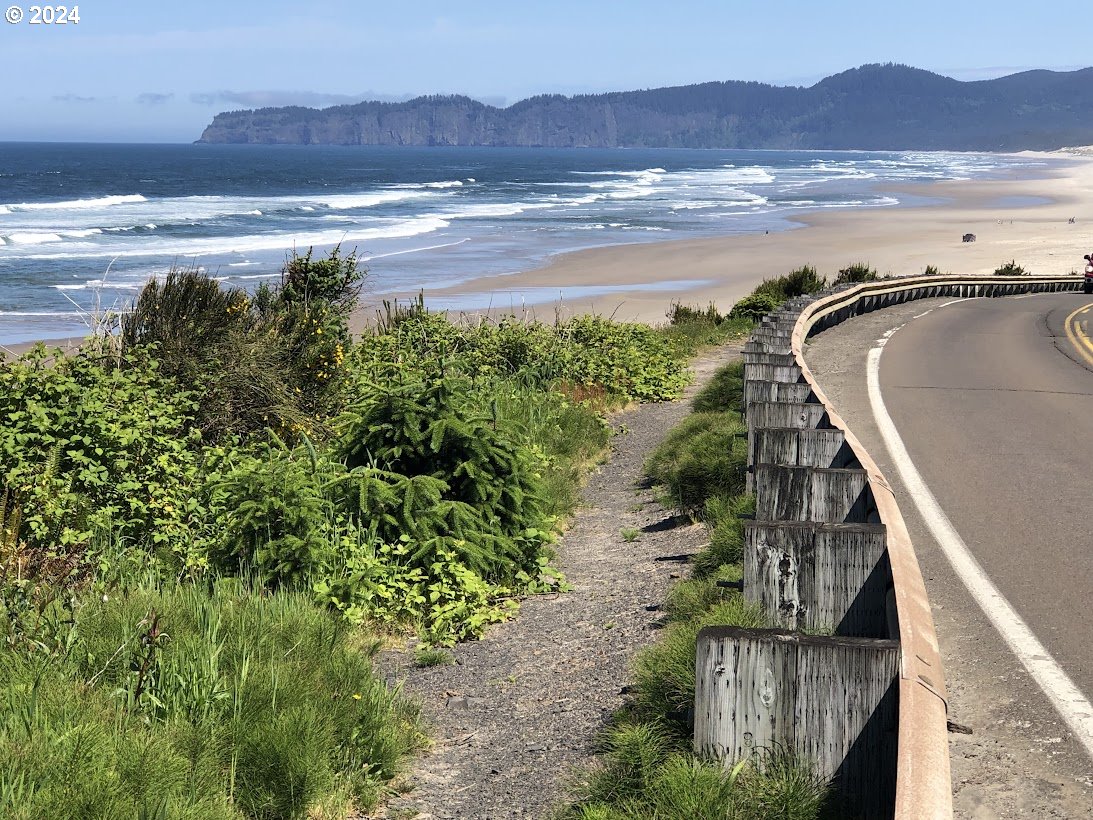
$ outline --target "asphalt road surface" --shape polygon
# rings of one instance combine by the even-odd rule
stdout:
[[[945,665],[951,718],[972,728],[973,735],[951,735],[955,809],[958,817],[1093,817],[1093,762],[1086,747],[1002,637],[965,586],[902,481],[897,464],[879,432],[865,384],[868,351],[884,346],[879,359],[879,392],[912,462],[981,569],[1048,653],[1034,652],[1032,664],[1054,662],[1075,685],[1079,700],[1062,708],[1085,709],[1080,699],[1093,700],[1093,341],[1093,298],[1078,293],[990,299],[917,301],[857,318],[811,339],[805,354],[822,387],[894,486],[926,579]]]

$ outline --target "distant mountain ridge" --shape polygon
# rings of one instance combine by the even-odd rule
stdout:
[[[296,106],[225,112],[216,116],[197,142],[210,143],[465,146],[625,147],[1003,151],[1042,150],[1093,143],[1093,67],[1065,73],[1037,69],[991,80],[964,82],[916,68],[894,64],[870,64],[831,76],[808,88],[735,81],[579,96],[541,95],[499,109],[464,96],[423,96],[404,102],[368,102],[317,109]]]

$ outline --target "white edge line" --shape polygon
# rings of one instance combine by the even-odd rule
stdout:
[[[938,308],[946,307],[950,305],[969,300],[977,297],[965,297],[949,301],[938,306]]]
[[[870,402],[877,425],[905,486],[927,526],[962,582],[1004,640],[1047,696],[1070,729],[1089,755],[1093,758],[1093,707],[985,573],[949,520],[913,463],[883,401],[879,381],[879,365],[882,349],[878,347],[869,351],[867,359],[867,383]]]

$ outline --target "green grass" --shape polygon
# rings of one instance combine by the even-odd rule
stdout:
[[[416,666],[423,668],[453,665],[456,661],[454,656],[448,651],[442,648],[425,646],[418,648],[414,654],[414,662]]]
[[[373,673],[371,658],[376,646],[331,613],[316,608],[309,597],[293,593],[255,594],[228,580],[207,591],[190,585],[167,590],[144,589],[88,601],[72,614],[61,655],[5,653],[0,657],[0,781],[0,817],[203,817],[300,818],[335,794],[342,795],[344,811],[373,808],[404,757],[421,743],[415,709]]]
[[[811,820],[823,816],[828,795],[826,787],[792,756],[781,750],[761,750],[730,768],[719,761],[697,759],[684,744],[653,723],[627,724],[623,723],[610,730],[604,740],[600,767],[580,784],[581,801],[561,816],[578,820],[804,820]]]
[[[670,432],[645,463],[645,474],[664,486],[666,498],[683,512],[696,515],[712,495],[736,495],[743,491],[746,461],[746,427],[738,415],[718,412],[694,412]]]
[[[640,536],[641,531],[636,528],[623,528],[621,531],[621,535],[624,541],[628,543],[636,541]]]
[[[734,411],[739,412],[743,409],[740,405],[743,397],[743,360],[736,360],[717,370],[706,385],[697,393],[692,402],[692,409],[697,412],[711,412]]]

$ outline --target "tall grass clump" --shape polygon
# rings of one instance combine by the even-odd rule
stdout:
[[[780,303],[789,299],[818,292],[827,287],[827,281],[825,277],[820,276],[816,268],[809,265],[805,265],[782,276],[764,279],[754,290],[754,294],[767,294],[776,298]]]
[[[815,267],[806,265],[782,276],[764,279],[751,293],[735,303],[729,313],[730,318],[758,321],[763,316],[776,310],[781,304],[789,299],[821,291],[827,286],[826,278],[820,276]]]
[[[346,378],[344,363],[349,346],[348,319],[365,279],[354,252],[344,257],[336,246],[327,258],[315,259],[310,248],[305,255],[292,255],[283,266],[280,286],[261,285],[252,297],[240,289],[228,289],[198,269],[173,269],[164,281],[150,280],[122,322],[121,350],[154,350],[163,374],[200,396],[195,423],[208,441],[235,435],[250,436],[271,427],[289,436],[339,412]]]
[[[743,395],[743,360],[737,360],[717,370],[708,383],[697,393],[692,402],[692,409],[697,412],[719,412],[730,410],[740,412]]]
[[[6,654],[0,664],[0,695],[8,707],[0,727],[0,758],[6,784],[18,784],[0,792],[0,812],[5,816],[137,816],[153,810],[162,816],[205,817],[300,818],[332,794],[341,795],[343,809],[375,807],[385,783],[397,773],[400,759],[420,743],[415,710],[371,671],[373,644],[361,641],[341,619],[316,608],[307,596],[296,594],[257,595],[236,582],[223,581],[206,591],[192,586],[166,590],[144,589],[87,601],[72,614],[64,655],[49,658]]]
[[[742,339],[750,332],[754,318],[745,316],[719,313],[715,305],[711,303],[704,309],[673,302],[667,313],[668,325],[660,329],[684,355],[693,355],[702,348],[723,344],[727,341]]]
[[[997,276],[1020,276],[1029,274],[1029,271],[1014,261],[1016,260],[1011,260],[997,267],[993,273]]]
[[[646,461],[645,474],[664,487],[666,498],[683,512],[694,514],[700,511],[709,497],[720,494],[733,495],[743,492],[746,461],[746,427],[738,416],[717,412],[694,412],[669,432]]]
[[[834,285],[847,284],[853,284],[877,280],[879,277],[877,271],[864,262],[858,262],[838,271],[838,275],[832,284]]]

